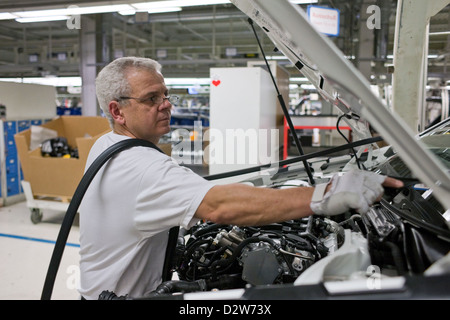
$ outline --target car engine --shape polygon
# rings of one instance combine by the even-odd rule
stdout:
[[[431,270],[434,264],[444,261],[444,274],[450,272],[445,266],[450,250],[450,233],[448,223],[448,213],[434,197],[432,190],[422,186],[399,157],[388,150],[382,158],[382,162],[375,165],[372,170],[378,173],[396,177],[405,181],[402,189],[386,189],[383,198],[366,213],[362,214],[350,211],[333,217],[314,216],[262,226],[244,226],[222,225],[209,222],[202,222],[187,230],[181,228],[172,262],[172,271],[178,276],[160,284],[152,293],[142,298],[147,299],[171,297],[177,294],[243,288],[267,288],[271,285],[292,284],[296,286],[360,279],[364,280],[373,277],[389,277],[434,274]],[[308,185],[306,174],[303,169],[294,166],[286,170],[280,170],[274,175],[259,177],[243,181],[260,187],[279,188],[290,188]],[[314,172],[324,181],[331,177],[330,173],[334,173],[347,169],[348,157],[333,161],[323,158],[312,166]],[[131,297],[117,297],[113,292],[103,292],[99,299],[128,299]],[[448,161],[446,150],[440,158]]]
[[[201,223],[180,234],[177,247],[177,253],[174,258],[174,267],[179,279],[162,283],[148,298],[180,292],[206,291],[290,283],[302,284],[302,275],[311,280],[313,269],[322,269],[319,273],[319,281],[346,280],[357,277],[368,277],[372,275],[374,268],[384,276],[397,276],[409,274],[422,274],[435,262],[447,255],[450,250],[450,233],[443,217],[442,208],[430,193],[409,185],[400,190],[387,190],[381,202],[372,207],[370,211],[362,215],[352,212],[331,218],[316,216],[258,227],[241,227],[215,224],[208,222]],[[339,252],[350,250],[352,254],[339,256]],[[337,262],[336,273],[332,270]],[[341,263],[344,256],[345,263]]]
[[[343,242],[344,232],[343,228],[333,221],[324,218],[311,216],[303,219],[257,227],[241,227],[215,224],[206,222],[191,228],[188,233],[180,234],[175,261],[175,269],[180,280],[166,282],[162,284],[155,290],[154,294],[172,293],[178,291],[182,292],[237,288],[249,285],[258,285],[292,283],[305,270],[317,261],[336,250]]]
[[[193,281],[200,279],[210,279],[214,281],[225,275],[239,278],[250,285],[258,285],[293,282],[300,274],[314,263],[338,248],[343,239],[343,228],[332,221],[322,218],[310,217],[301,220],[287,221],[282,223],[259,227],[247,227],[223,226],[207,223],[199,225],[193,231],[183,250],[183,245],[179,248],[185,252],[181,255],[176,270],[180,279],[184,280]]]

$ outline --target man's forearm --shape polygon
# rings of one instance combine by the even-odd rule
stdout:
[[[312,214],[310,207],[310,203],[314,188],[302,187],[283,189],[257,188],[240,184],[235,184],[231,185],[221,185],[213,187],[207,194],[197,211],[196,217],[214,222],[223,224],[246,225],[262,225],[282,221],[300,218]]]

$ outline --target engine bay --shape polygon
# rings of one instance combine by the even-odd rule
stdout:
[[[327,267],[319,273],[320,281],[342,281],[359,277],[364,279],[373,276],[374,269],[381,276],[402,276],[408,274],[423,274],[431,265],[445,256],[450,251],[450,234],[442,217],[441,207],[431,196],[427,199],[411,186],[399,191],[396,195],[386,194],[384,199],[365,214],[361,215],[349,212],[333,220],[327,218],[316,216],[258,227],[242,227],[221,225],[205,222],[197,225],[190,230],[180,234],[174,266],[179,279],[163,283],[148,297],[181,292],[188,292],[218,290],[280,284],[302,284],[303,277],[311,279],[311,273],[318,262],[328,257],[333,258],[342,249],[347,253],[343,256],[349,259],[356,259],[353,264],[347,261],[345,267],[340,260],[338,267],[333,268],[330,261],[326,262]],[[354,258],[350,258],[347,254],[350,250]]]
[[[432,275],[434,265],[446,260],[450,251],[450,233],[445,216],[445,209],[434,197],[432,191],[424,187],[415,179],[399,157],[389,149],[382,151],[381,162],[371,169],[381,174],[388,174],[403,179],[405,186],[401,189],[386,189],[382,200],[364,214],[349,211],[333,217],[311,216],[302,219],[261,226],[243,227],[202,222],[187,230],[181,228],[172,262],[172,270],[176,275],[172,280],[164,282],[146,297],[118,297],[110,292],[103,292],[100,299],[171,299],[180,294],[203,292],[214,292],[231,289],[276,288],[296,289],[313,284],[337,284],[360,279],[368,287],[373,279]],[[281,188],[291,188],[308,185],[305,171],[300,167],[279,168],[276,174],[261,176],[243,181],[260,187]],[[329,173],[347,168],[351,156],[331,159],[311,159],[313,172],[324,181]],[[360,158],[366,160],[365,164],[374,162],[365,155]],[[318,168],[324,169],[319,173]]]

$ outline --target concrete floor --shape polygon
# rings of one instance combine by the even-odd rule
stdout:
[[[36,224],[32,224],[30,210],[24,201],[0,208],[0,300],[40,300],[43,287],[53,250],[65,212],[59,212],[51,210],[44,210],[42,221]],[[55,282],[52,299],[57,300],[75,300],[80,298],[77,289],[79,271],[79,229],[76,221],[75,221],[67,242]]]

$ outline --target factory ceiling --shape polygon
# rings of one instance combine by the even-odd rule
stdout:
[[[123,55],[135,55],[153,57],[161,62],[165,77],[209,77],[209,68],[214,67],[246,66],[248,62],[263,59],[254,35],[245,15],[230,3],[207,6],[198,6],[186,7],[180,12],[125,16],[118,13],[110,13],[83,15],[83,19],[89,19],[96,24],[95,38],[97,42],[97,50],[104,52],[107,47],[108,55],[97,55],[96,63],[100,67],[115,57]],[[80,76],[80,63],[81,29],[67,27],[67,20],[47,22],[21,23],[14,20],[0,20],[0,78],[9,77],[31,77],[51,75],[64,76]],[[358,0],[354,1],[332,0],[322,0],[317,4],[340,9],[340,35],[331,39],[355,65],[371,63],[373,73],[388,73],[388,67],[392,60],[397,1],[377,0]],[[429,59],[428,72],[431,77],[439,78],[443,82],[450,80],[449,62],[450,42],[450,5],[448,5],[430,20],[429,55],[433,57]],[[69,6],[83,6],[94,3],[92,1],[76,0],[53,1],[47,0],[2,0],[0,4],[0,13],[25,10],[37,10],[51,8],[65,8]],[[379,32],[375,31],[368,35],[374,50],[361,50],[361,43],[367,43],[368,32],[362,34],[361,30],[366,24],[364,9],[371,4],[378,4],[382,9],[383,25]],[[267,56],[280,56],[262,30],[257,29]],[[279,60],[280,64],[287,69],[292,76],[299,76],[298,71],[287,61]],[[114,4],[118,1],[95,1],[95,5]],[[305,10],[307,5],[299,5]]]

